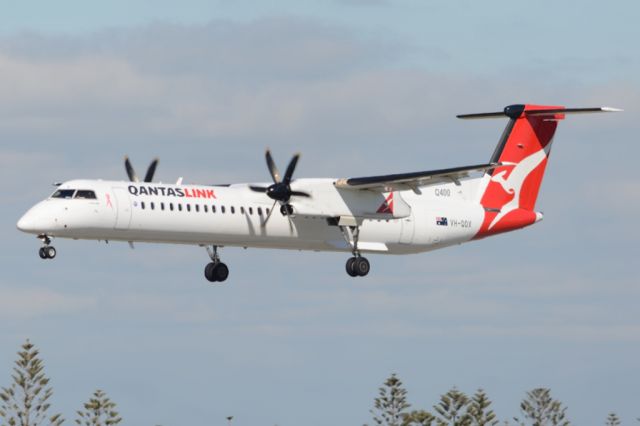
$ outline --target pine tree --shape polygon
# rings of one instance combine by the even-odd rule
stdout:
[[[84,410],[77,411],[78,418],[74,421],[79,425],[90,426],[106,426],[117,425],[122,420],[117,411],[115,412],[116,404],[110,400],[102,390],[96,390],[88,402],[84,404]]]
[[[430,413],[426,411],[422,410],[414,410],[404,416],[402,426],[431,426],[435,420],[435,417]]]
[[[611,412],[607,417],[605,425],[608,426],[617,426],[621,425],[621,422],[619,418],[615,413]]]
[[[370,410],[375,424],[387,426],[401,426],[403,418],[406,414],[406,410],[411,406],[406,400],[407,391],[403,387],[402,382],[398,379],[394,373],[385,381],[383,386],[379,388],[379,395],[375,400],[374,405],[374,409]]]
[[[50,406],[49,400],[53,394],[53,390],[49,385],[49,380],[44,373],[44,366],[42,361],[39,357],[39,352],[28,339],[22,346],[22,350],[18,352],[18,358],[15,362],[12,376],[13,382],[9,388],[0,388],[0,419],[4,420],[8,426],[38,426],[43,425],[58,426],[62,424],[64,420],[59,413],[48,417]]]
[[[469,399],[465,394],[454,387],[445,394],[441,396],[440,402],[433,407],[439,416],[435,419],[438,426],[467,426],[471,425],[471,417],[466,411],[467,406],[469,403]]]
[[[471,419],[471,425],[476,426],[494,426],[499,423],[493,410],[490,410],[491,402],[482,389],[478,389],[472,398],[467,411]]]
[[[561,402],[552,398],[550,394],[550,389],[542,388],[538,388],[526,393],[527,397],[522,402],[520,407],[524,417],[524,421],[528,421],[531,426],[569,426],[570,422],[566,418],[566,407],[563,407]],[[522,422],[517,418],[513,419],[525,426],[528,423]]]

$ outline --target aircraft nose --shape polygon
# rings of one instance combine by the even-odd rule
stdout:
[[[21,217],[17,223],[17,227],[20,231],[27,232],[32,232],[36,231],[35,221],[32,213],[31,212],[27,212]]]
[[[29,221],[27,217],[27,215],[23,215],[19,220],[16,225],[19,230],[24,232],[28,232],[27,231],[29,227]]]
[[[20,231],[28,233],[37,233],[46,232],[50,226],[47,226],[49,222],[44,214],[40,205],[37,205],[33,207],[22,216],[17,223],[17,227]]]

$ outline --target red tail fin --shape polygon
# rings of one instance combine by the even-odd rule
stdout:
[[[533,224],[542,218],[542,215],[533,211],[542,181],[555,131],[559,120],[563,120],[566,114],[577,114],[601,112],[613,112],[622,110],[607,107],[589,108],[565,108],[560,106],[512,105],[499,112],[459,115],[458,118],[473,119],[505,117],[510,119],[491,159],[491,163],[500,163],[500,166],[487,173],[479,190],[480,203],[485,209],[485,218],[476,238],[480,238],[497,233],[509,231]]]
[[[478,234],[480,238],[487,235],[513,230],[532,224],[541,218],[533,211],[546,167],[553,137],[559,120],[565,117],[561,112],[565,108],[557,106],[514,105],[504,109],[510,120],[490,161],[502,164],[485,176],[485,186],[480,201],[486,212],[484,221]]]

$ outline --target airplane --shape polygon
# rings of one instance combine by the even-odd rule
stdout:
[[[43,260],[56,258],[56,250],[51,244],[53,238],[63,238],[128,242],[133,249],[133,242],[188,244],[205,247],[210,259],[205,268],[204,277],[211,282],[223,282],[229,277],[229,268],[221,260],[219,249],[227,246],[280,249],[350,252],[345,271],[352,277],[364,277],[370,272],[370,263],[363,254],[405,254],[425,252],[477,240],[526,227],[543,220],[535,206],[557,125],[568,114],[614,112],[623,110],[607,107],[585,108],[524,104],[513,104],[498,112],[457,115],[462,119],[508,118],[508,122],[489,161],[481,164],[427,171],[348,178],[292,178],[301,155],[294,154],[283,175],[278,169],[268,149],[265,156],[272,183],[241,183],[226,185],[183,185],[181,177],[174,185],[152,181],[159,159],[153,160],[143,180],[139,180],[127,156],[124,163],[130,181],[72,180],[59,184],[54,193],[28,210],[16,223],[19,230],[36,235],[43,242],[38,254]]]

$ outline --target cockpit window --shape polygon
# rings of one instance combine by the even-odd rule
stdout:
[[[79,199],[96,199],[96,195],[94,191],[90,190],[78,190],[76,193],[74,198]]]
[[[57,198],[68,199],[72,198],[75,191],[74,189],[59,189],[50,197],[53,198]]]

